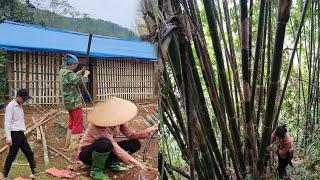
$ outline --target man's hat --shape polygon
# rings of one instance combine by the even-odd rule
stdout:
[[[69,54],[67,54],[63,59],[63,61],[65,65],[78,64],[78,59],[75,55]]]
[[[94,110],[89,112],[88,114],[88,118],[89,122],[97,126],[104,127],[110,127],[120,125],[125,123],[128,122],[136,117],[138,110],[137,106],[133,103],[129,101],[120,98],[112,97],[105,102],[98,103],[97,105],[96,105]]]
[[[30,99],[31,99],[33,98],[29,96],[29,90],[24,88],[20,89],[17,91],[17,96],[18,96],[22,97],[24,101],[26,101]]]

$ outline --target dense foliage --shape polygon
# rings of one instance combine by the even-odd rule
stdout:
[[[153,32],[156,32],[155,41],[159,48],[160,69],[159,71],[161,92],[159,102],[163,118],[161,131],[160,148],[163,157],[160,169],[162,177],[177,179],[184,177],[194,179],[227,179],[231,176],[240,179],[270,179],[277,178],[276,169],[276,161],[269,159],[270,155],[265,148],[270,145],[271,134],[278,125],[287,124],[289,134],[294,140],[294,151],[293,168],[289,168],[289,176],[294,179],[306,178],[311,179],[319,178],[319,126],[319,84],[320,18],[319,1],[303,0],[293,1],[289,0],[271,1],[263,0],[259,1],[189,0],[176,1],[172,0],[160,0],[155,3],[151,1],[145,1],[144,12],[149,19],[145,18],[150,25],[156,24]]]

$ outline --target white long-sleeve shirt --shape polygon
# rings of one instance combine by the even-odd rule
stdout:
[[[4,126],[5,134],[7,140],[11,140],[11,131],[24,131],[26,130],[24,116],[24,112],[22,106],[17,103],[15,99],[13,99],[7,106],[5,112]]]

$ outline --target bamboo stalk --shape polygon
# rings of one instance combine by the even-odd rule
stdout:
[[[240,138],[240,134],[237,127],[236,123],[235,114],[234,108],[231,102],[231,97],[228,83],[227,82],[227,76],[226,78],[223,56],[220,43],[218,39],[215,38],[219,37],[217,29],[216,21],[216,17],[214,16],[213,9],[213,1],[205,0],[203,0],[204,4],[210,32],[212,42],[217,62],[217,67],[219,74],[220,80],[222,85],[224,98],[226,105],[227,114],[229,119],[229,123],[231,127],[232,132],[235,139],[234,144],[235,142],[235,149],[237,152],[238,160],[240,164],[240,169],[242,176],[245,176],[246,172],[246,168],[245,166],[244,159],[242,151],[242,144]]]
[[[36,130],[36,138],[39,143],[41,140],[41,133],[39,127],[37,127]],[[36,119],[35,121],[34,116],[32,116],[33,123],[36,124]]]
[[[74,163],[75,162],[70,159],[72,158],[70,158],[61,152],[54,148],[49,145],[47,145],[48,148],[61,156],[65,159],[70,163]]]
[[[285,81],[279,103],[276,113],[275,119],[274,121],[273,128],[274,130],[278,121],[279,116],[281,108],[284,98],[288,83],[291,71],[293,64],[293,62],[297,48],[298,43],[300,38],[303,25],[304,25],[305,19],[306,14],[308,6],[310,1],[308,0],[306,0],[305,3],[303,13],[301,17],[301,18],[298,30],[296,36],[292,53],[290,59],[290,61]]]
[[[24,134],[26,135],[28,134],[41,125],[51,120],[59,114],[59,113],[56,114],[50,117],[46,117],[42,118],[43,119],[39,122],[38,120],[37,124],[36,124],[25,131]],[[1,153],[6,150],[9,146],[7,145],[5,146],[4,147],[0,149],[0,153]]]
[[[40,124],[40,129],[43,148],[43,152],[44,156],[43,155],[45,166],[48,166],[49,164],[48,148],[47,145],[45,134],[43,130],[43,126],[41,125]]]
[[[278,17],[278,21],[276,33],[276,39],[274,48],[274,52],[272,62],[272,66],[271,70],[270,81],[267,98],[266,111],[264,126],[261,139],[261,143],[259,149],[259,159],[257,163],[258,170],[260,175],[263,174],[264,167],[263,163],[265,158],[266,148],[270,142],[270,138],[271,134],[273,117],[274,117],[274,112],[276,97],[279,81],[281,64],[282,60],[282,54],[286,23],[287,23],[290,15],[291,6],[292,2],[291,0],[280,0],[279,2]]]

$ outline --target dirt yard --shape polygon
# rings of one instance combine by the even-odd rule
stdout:
[[[72,179],[91,179],[88,174],[90,167],[78,167],[77,165],[69,163],[67,160],[56,153],[48,149],[50,164],[46,167],[44,166],[42,141],[37,142],[36,132],[35,130],[28,135],[28,140],[32,148],[36,158],[38,168],[42,171],[53,166],[59,169],[72,169],[72,173],[75,177]],[[109,179],[130,180],[151,180],[158,179],[157,166],[157,154],[158,150],[157,139],[155,136],[150,142],[147,153],[145,165],[146,169],[140,171],[138,168],[131,164],[128,165],[129,171],[122,173],[113,173],[106,169],[106,173],[109,175]],[[43,125],[43,127],[48,145],[53,147],[74,160],[76,157],[76,153],[68,153],[60,150],[64,145],[65,140],[64,140],[66,128],[67,114],[63,114]],[[28,178],[30,174],[30,170],[27,161],[22,152],[19,152],[9,174],[10,178],[14,179],[18,177]],[[139,108],[139,113],[136,119],[130,122],[129,125],[132,129],[138,130],[142,130],[147,127],[145,120],[146,115],[153,115],[154,104],[143,108]],[[33,122],[31,117],[34,116],[36,120],[38,116],[41,117],[42,113],[38,110],[34,108],[25,108],[25,113],[26,125]],[[142,162],[145,146],[146,145],[147,139],[141,140],[142,148],[132,156]],[[59,179],[43,172],[42,172],[36,175],[36,179]],[[8,150],[0,154],[1,171],[3,166]],[[3,112],[0,112],[0,127],[3,128]],[[45,107],[45,109],[39,109],[45,112],[53,108],[60,109],[56,107]],[[0,149],[5,145],[4,139],[0,143]],[[3,130],[0,134],[0,140],[4,135]]]

